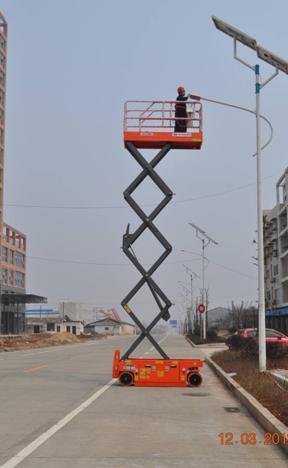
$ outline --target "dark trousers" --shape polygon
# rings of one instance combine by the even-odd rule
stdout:
[[[187,122],[186,120],[177,119],[175,122],[174,132],[177,133],[182,132],[186,132],[187,130]],[[179,117],[186,118],[187,118],[187,114],[186,109],[183,109],[179,108],[181,109],[176,109],[175,114],[175,118]]]

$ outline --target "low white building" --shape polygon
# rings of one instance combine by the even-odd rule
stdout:
[[[47,319],[37,318],[27,318],[25,326],[25,332],[33,334],[51,334],[63,332],[71,333],[75,335],[79,335],[84,334],[84,326],[82,322],[78,321],[64,321],[57,319],[56,320],[51,318]]]
[[[136,326],[130,323],[124,322],[120,322],[111,318],[103,318],[105,319],[98,320],[89,324],[84,327],[85,333],[94,333],[108,335],[136,335]]]

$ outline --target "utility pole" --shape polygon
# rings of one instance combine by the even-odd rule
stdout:
[[[186,307],[187,321],[187,332],[192,332],[192,327],[191,314],[189,311],[189,307]],[[190,294],[191,296],[191,290],[190,292],[183,281],[178,281],[178,282],[183,289],[185,293],[184,299],[185,297],[185,303],[187,303],[187,299]]]
[[[208,329],[209,319],[208,315],[209,305],[209,297],[208,292],[209,294],[209,288],[205,288],[205,307],[206,311],[205,315],[206,321],[205,319],[206,323],[206,332]]]
[[[200,279],[199,275],[191,270],[190,268],[183,264],[184,269],[185,267],[186,272],[189,276],[190,280],[190,301],[191,307],[190,311],[191,315],[192,332],[194,332],[195,319],[194,315],[194,310],[193,287],[193,280],[196,278]]]
[[[218,242],[217,242],[212,238],[202,229],[200,227],[193,223],[189,222],[188,224],[195,229],[196,233],[196,237],[201,240],[202,246],[202,287],[201,296],[202,304],[205,304],[205,257],[205,248],[211,243],[215,244],[213,245],[218,245]],[[207,309],[202,315],[201,313],[202,327],[202,336],[203,340],[206,340],[206,319]]]

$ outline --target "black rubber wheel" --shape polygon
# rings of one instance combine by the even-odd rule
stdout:
[[[187,377],[187,381],[190,386],[197,386],[201,385],[202,381],[202,378],[200,374],[191,372],[192,373],[189,373]]]
[[[124,372],[120,375],[119,380],[120,384],[124,386],[130,386],[132,385],[134,381],[134,377],[132,373],[126,372]]]

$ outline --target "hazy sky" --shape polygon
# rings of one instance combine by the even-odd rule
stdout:
[[[65,299],[121,309],[120,301],[140,277],[121,251],[122,235],[129,221],[133,231],[140,223],[123,199],[122,192],[140,170],[122,144],[123,103],[128,99],[175,99],[178,84],[184,85],[188,91],[254,108],[254,74],[234,60],[232,54],[232,39],[216,30],[211,20],[212,13],[254,36],[259,43],[281,56],[288,57],[287,6],[286,0],[241,2],[206,0],[201,1],[138,0],[0,0],[0,8],[9,23],[6,160],[5,171],[5,220],[28,235],[27,292],[47,296],[51,306]],[[255,300],[257,295],[257,271],[250,257],[255,254],[256,201],[255,131],[255,119],[248,114],[204,103],[204,142],[202,151],[172,151],[158,167],[159,172],[176,194],[173,202],[164,210],[156,223],[173,246],[173,252],[155,276],[175,305],[172,312],[175,318],[183,309],[183,299],[178,281],[189,281],[182,264],[201,274],[199,257],[181,252],[181,248],[199,253],[201,245],[188,222],[195,222],[219,242],[219,246],[209,246],[207,276],[211,306],[226,306],[230,301]],[[262,92],[262,113],[272,120],[275,133],[273,142],[263,154],[264,206],[268,208],[275,204],[275,183],[287,165],[287,148],[288,76],[281,74]],[[134,249],[147,264],[161,251],[152,236],[147,235]],[[148,319],[154,314],[149,292],[145,291],[134,301],[136,313]],[[142,203],[153,203],[160,196],[148,182],[136,195]],[[256,63],[253,51],[241,49],[242,56]],[[263,77],[267,77],[272,70],[262,62]],[[263,141],[270,134],[263,124]],[[195,295],[199,293],[200,282],[195,281]],[[12,204],[43,206],[29,208]],[[76,263],[91,261],[94,265]]]

